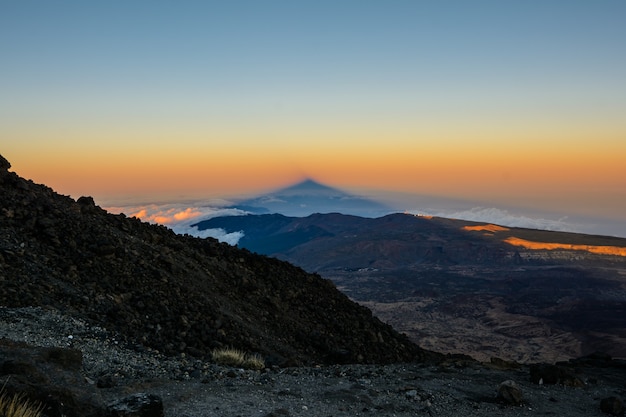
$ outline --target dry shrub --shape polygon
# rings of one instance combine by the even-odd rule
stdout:
[[[221,349],[216,349],[212,351],[212,357],[215,362],[221,365],[240,367],[248,369],[263,369],[265,365],[263,358],[257,354],[249,354],[240,350],[232,348],[223,348]]]
[[[6,392],[0,392],[0,417],[40,417],[44,408],[42,404],[25,399],[22,394],[16,394],[12,396],[7,395]]]

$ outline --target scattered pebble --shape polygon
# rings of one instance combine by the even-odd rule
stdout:
[[[166,416],[199,417],[209,415],[217,417],[248,416],[301,416],[314,417],[391,416],[404,417],[424,415],[431,416],[489,416],[508,417],[550,415],[565,415],[573,417],[619,415],[621,399],[615,396],[620,389],[614,382],[626,380],[626,370],[619,376],[605,374],[606,370],[600,370],[589,378],[595,383],[581,387],[532,383],[528,367],[512,370],[496,370],[476,364],[458,368],[431,365],[411,364],[382,366],[364,365],[346,365],[293,368],[271,368],[260,371],[224,367],[188,356],[167,357],[153,349],[126,346],[107,330],[61,314],[39,308],[8,309],[0,307],[0,337],[42,346],[65,346],[70,339],[73,347],[82,351],[85,377],[89,384],[97,386],[108,401],[136,392],[144,392],[162,397]],[[498,398],[494,393],[494,386],[501,391]]]

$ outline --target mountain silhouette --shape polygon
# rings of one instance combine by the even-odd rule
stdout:
[[[305,216],[315,213],[326,213],[337,212],[368,217],[375,217],[389,213],[392,209],[377,201],[364,197],[348,193],[336,188],[325,185],[308,178],[296,184],[262,195],[238,202],[234,207],[256,214],[278,213],[288,216]]]

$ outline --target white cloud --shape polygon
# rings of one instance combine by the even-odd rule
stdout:
[[[146,222],[164,225],[170,228],[177,234],[186,234],[201,238],[211,237],[235,246],[244,235],[242,231],[228,233],[223,229],[209,229],[200,231],[197,227],[191,225],[214,217],[224,216],[243,215],[248,213],[238,209],[214,207],[191,203],[182,204],[174,203],[168,203],[166,204],[156,204],[108,207],[104,208],[111,213],[123,213],[130,217],[136,217]]]
[[[195,237],[204,238],[210,237],[229,244],[235,246],[244,235],[243,231],[228,233],[223,229],[219,228],[213,229],[208,229],[200,231],[197,228],[185,225],[174,225],[172,228],[173,231],[178,234],[188,234]]]
[[[557,231],[580,232],[582,228],[578,225],[566,222],[567,217],[555,219],[536,218],[513,214],[505,210],[496,208],[475,207],[469,210],[453,211],[431,210],[408,211],[414,214],[424,214],[434,216],[497,224],[503,226],[528,228]]]

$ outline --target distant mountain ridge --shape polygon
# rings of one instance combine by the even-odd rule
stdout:
[[[340,212],[346,214],[352,214],[370,217],[376,217],[387,213],[392,210],[384,204],[371,199],[351,194],[338,189],[322,184],[311,179],[305,179],[299,183],[252,198],[237,202],[232,208],[238,208],[256,214],[278,213],[289,216],[304,216],[315,213],[323,213]]]

